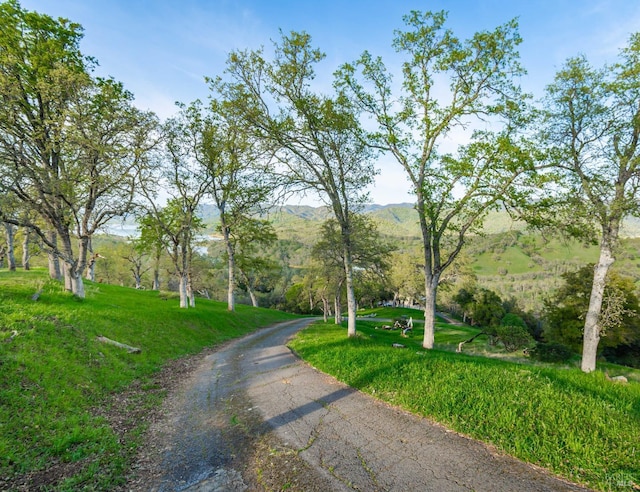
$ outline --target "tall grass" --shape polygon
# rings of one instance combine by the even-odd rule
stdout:
[[[44,469],[53,462],[73,463],[82,462],[77,476],[58,487],[63,490],[91,489],[108,490],[120,481],[141,429],[132,431],[129,441],[121,442],[99,409],[109,405],[112,395],[127,388],[135,381],[142,385],[169,360],[185,356],[291,316],[279,312],[239,305],[233,314],[226,311],[226,304],[199,299],[196,309],[179,309],[177,300],[167,295],[87,282],[87,298],[80,300],[63,291],[59,283],[48,280],[44,271],[10,273],[0,271],[0,489],[4,479]],[[140,348],[141,354],[132,354],[120,348],[97,342],[98,335]],[[150,393],[148,398],[134,403],[142,406],[157,404],[157,396]],[[38,290],[42,290],[39,300],[34,302],[30,297]]]
[[[506,453],[548,469],[570,480],[602,490],[610,490],[618,484],[640,483],[640,383],[621,385],[607,381],[602,373],[585,374],[576,369],[545,367],[437,350],[426,351],[420,348],[421,332],[412,339],[400,338],[398,333],[375,330],[372,323],[359,323],[359,338],[347,339],[344,328],[333,325],[316,325],[300,333],[290,346],[306,361],[349,385],[420,415],[434,419],[457,431],[492,444]],[[392,342],[404,343],[407,349],[393,349]],[[436,345],[444,343],[436,330]],[[451,331],[444,335],[451,342]]]

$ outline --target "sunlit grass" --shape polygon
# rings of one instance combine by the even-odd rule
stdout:
[[[212,346],[292,316],[280,312],[238,305],[235,313],[229,313],[223,303],[198,300],[196,309],[180,310],[178,301],[152,291],[142,291],[88,282],[86,299],[80,300],[65,292],[59,283],[48,280],[44,271],[12,272],[0,272],[0,442],[0,476],[7,477],[42,469],[53,460],[67,462],[86,461],[79,476],[69,481],[67,490],[76,490],[78,482],[91,489],[108,490],[122,477],[127,458],[136,442],[120,442],[107,422],[95,409],[108,404],[111,395],[128,387],[134,380],[143,381],[151,376],[169,360],[200,352],[204,347]],[[142,349],[140,354],[132,354],[120,348],[97,342],[98,335]],[[157,404],[157,396],[150,394],[147,401],[136,402],[137,405]],[[33,301],[30,296],[42,289],[39,300]]]
[[[290,345],[300,356],[315,367],[336,377],[347,384],[420,415],[432,418],[457,431],[492,444],[503,451],[524,460],[544,467],[571,480],[602,490],[610,490],[613,477],[625,477],[640,484],[640,383],[621,385],[607,381],[601,372],[586,374],[577,369],[525,364],[452,352],[451,345],[470,334],[469,329],[457,327],[439,328],[436,332],[436,346],[449,349],[427,351],[421,348],[421,332],[409,338],[402,338],[398,331],[377,330],[378,323],[358,322],[359,337],[347,339],[344,326],[317,324],[299,334]],[[394,348],[393,343],[403,344],[405,349]]]

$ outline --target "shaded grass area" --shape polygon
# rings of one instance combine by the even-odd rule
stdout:
[[[289,345],[307,362],[353,387],[422,416],[431,418],[457,431],[494,445],[505,453],[546,468],[570,480],[602,490],[613,490],[622,483],[622,490],[629,490],[629,483],[640,484],[640,383],[621,385],[607,381],[601,372],[586,374],[577,369],[533,365],[456,353],[442,349],[465,338],[468,334],[462,327],[436,329],[436,350],[426,351],[420,347],[422,334],[420,330],[411,338],[402,338],[397,331],[389,332],[376,329],[379,323],[358,321],[359,337],[347,339],[345,327],[317,324],[300,333]],[[405,349],[393,348],[391,343],[402,343]]]
[[[55,490],[109,490],[121,482],[128,460],[133,454],[142,429],[133,429],[124,441],[116,434],[104,414],[112,398],[132,385],[151,385],[150,378],[167,362],[202,350],[292,316],[280,312],[238,305],[235,313],[228,313],[225,304],[200,299],[195,309],[180,309],[177,300],[168,295],[87,282],[87,299],[80,300],[63,291],[59,283],[48,280],[44,271],[14,272],[0,272],[0,447],[0,490],[16,477],[49,468],[52,463],[78,464],[73,476],[55,484]],[[142,349],[140,354],[132,354],[120,348],[97,342],[99,335]],[[146,405],[157,405],[162,396],[150,391],[146,400],[133,402],[139,410]],[[30,297],[38,290],[42,290],[39,300],[34,302]]]

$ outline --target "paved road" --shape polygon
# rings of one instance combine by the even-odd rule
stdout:
[[[315,490],[408,491],[571,491],[583,489],[559,480],[540,470],[494,452],[486,446],[361,394],[304,364],[285,347],[286,340],[310,321],[304,320],[276,325],[231,343],[206,358],[178,393],[167,398],[168,421],[150,431],[158,432],[162,439],[162,464],[155,481],[148,484],[147,490],[162,491],[186,490],[190,492],[252,490],[260,489],[249,475],[246,457],[251,454],[250,449],[266,436],[279,441],[278,449],[297,450],[296,456],[309,464],[305,477]]]

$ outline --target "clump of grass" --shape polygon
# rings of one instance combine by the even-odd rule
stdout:
[[[611,486],[611,477],[622,477],[640,484],[639,448],[640,438],[640,384],[620,385],[607,381],[602,373],[585,374],[577,369],[557,368],[524,364],[439,350],[424,351],[420,346],[421,338],[419,332],[412,338],[401,338],[398,333],[376,330],[373,323],[358,323],[359,337],[348,340],[343,327],[332,325],[315,325],[300,333],[290,345],[301,357],[319,369],[333,375],[347,384],[420,415],[434,419],[457,431],[492,444],[503,451],[528,462],[542,466],[570,480],[608,491]],[[403,343],[408,349],[394,350],[390,343]],[[451,333],[445,333],[443,338],[451,342]],[[441,343],[436,330],[436,344]]]
[[[235,312],[229,314],[224,303],[199,300],[195,309],[180,309],[177,301],[153,292],[87,282],[87,299],[78,300],[64,290],[59,283],[47,280],[45,271],[0,272],[0,461],[0,489],[3,480],[44,469],[52,462],[82,462],[77,475],[57,486],[61,490],[93,489],[108,490],[122,480],[127,458],[136,442],[121,442],[107,421],[95,409],[107,404],[114,393],[125,389],[134,381],[144,381],[170,360],[199,352],[205,348],[292,316],[280,312],[238,305]],[[142,349],[141,354],[131,354],[120,348],[100,343],[95,339],[100,335]],[[138,405],[157,404],[157,396],[150,391],[149,401],[136,402]],[[37,302],[31,299],[35,291],[41,291]],[[130,432],[132,440],[140,432]]]

